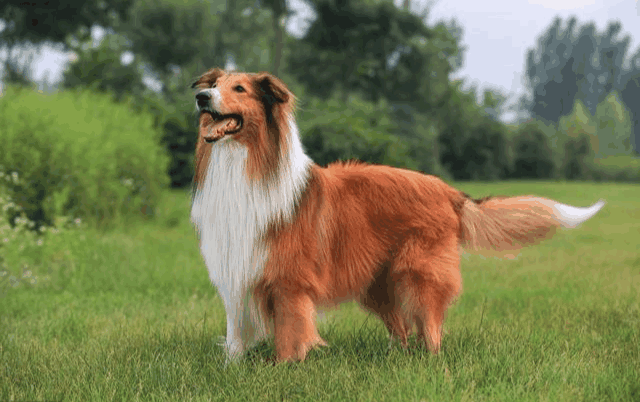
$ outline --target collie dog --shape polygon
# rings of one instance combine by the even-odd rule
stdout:
[[[334,163],[325,168],[318,166],[304,153],[294,115],[295,98],[282,81],[267,73],[250,74],[211,69],[194,82],[199,120],[191,219],[197,231],[202,254],[211,279],[224,303],[227,321],[226,350],[229,359],[240,357],[250,345],[272,334],[275,338],[276,361],[303,360],[311,348],[326,344],[317,331],[315,321],[316,308],[354,299],[381,318],[392,337],[406,347],[408,338],[413,332],[435,354],[440,348],[445,311],[461,290],[460,249],[506,253],[549,237],[557,227],[572,227],[592,217],[604,204],[603,200],[588,208],[571,207],[549,199],[531,196],[472,199],[436,177],[413,171],[352,161]]]

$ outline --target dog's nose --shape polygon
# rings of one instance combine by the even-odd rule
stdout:
[[[207,92],[204,91],[197,94],[196,93],[196,98],[197,104],[199,108],[203,108],[208,106],[211,99],[211,95]]]

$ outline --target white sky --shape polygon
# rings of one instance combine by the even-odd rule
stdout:
[[[466,49],[463,67],[453,78],[465,78],[466,88],[475,83],[480,89],[489,88],[500,90],[513,101],[524,92],[522,77],[527,50],[535,45],[537,39],[550,25],[556,16],[560,16],[565,24],[571,16],[576,16],[579,27],[593,20],[599,32],[603,31],[610,20],[619,20],[622,24],[622,36],[631,35],[629,54],[633,53],[639,46],[640,34],[640,6],[638,0],[434,0],[428,19],[429,23],[455,18],[464,31],[462,44]],[[44,51],[35,64],[35,78],[39,80],[47,76],[49,81],[59,80],[68,59],[67,55],[49,49]],[[288,31],[294,34],[300,34],[306,25],[304,20],[313,17],[309,9],[299,0],[289,0],[291,8],[297,13],[287,24]],[[431,1],[427,0],[411,0],[411,10],[422,10]],[[502,119],[508,121],[514,118],[514,114],[506,114]],[[401,4],[403,0],[395,0],[396,4]]]

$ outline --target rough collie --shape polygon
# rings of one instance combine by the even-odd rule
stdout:
[[[230,358],[239,357],[253,343],[269,335],[275,336],[276,361],[303,360],[312,347],[326,344],[317,331],[315,321],[316,308],[354,299],[381,318],[392,337],[405,346],[412,332],[435,354],[440,348],[445,311],[461,290],[460,249],[506,253],[549,237],[557,227],[572,227],[590,218],[605,204],[601,201],[588,208],[579,208],[533,196],[472,199],[436,177],[404,169],[354,162],[338,162],[323,168],[313,163],[303,150],[294,116],[295,98],[282,81],[266,73],[250,74],[211,69],[193,84],[199,117],[199,127],[191,218],[199,237],[201,251],[211,278],[224,302],[227,321],[226,350]]]

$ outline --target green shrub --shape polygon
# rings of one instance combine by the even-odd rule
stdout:
[[[160,144],[160,134],[153,128],[151,116],[133,113],[131,105],[114,103],[109,96],[87,91],[69,91],[46,95],[26,90],[7,87],[0,98],[0,141],[4,150],[0,154],[0,170],[6,178],[16,177],[20,180],[0,180],[11,198],[36,226],[53,225],[57,217],[66,216],[82,219],[97,226],[107,225],[134,212],[152,216],[158,193],[167,183],[167,169],[168,159]]]
[[[411,155],[410,142],[392,134],[394,127],[393,122],[383,110],[378,110],[370,103],[353,98],[348,106],[338,101],[332,100],[325,102],[316,100],[302,111],[299,121],[303,144],[308,155],[318,164],[325,165],[338,160],[346,160],[354,158],[365,162],[417,169],[424,168]]]
[[[596,154],[598,149],[597,124],[593,117],[588,110],[580,100],[576,100],[574,106],[570,115],[562,117],[558,124],[558,131],[555,144],[560,152],[556,153],[560,156],[560,170],[562,177],[568,180],[581,180],[588,179],[591,171],[590,167]]]
[[[589,179],[592,165],[594,160],[594,151],[591,145],[591,137],[585,134],[582,134],[576,137],[572,136],[564,138],[559,142],[562,144],[561,148],[564,152],[563,162],[560,169],[562,177],[568,180],[585,180]]]
[[[606,158],[594,160],[590,165],[590,176],[592,180],[597,181],[622,182],[640,182],[640,158],[627,155],[625,156],[610,156]]]
[[[44,260],[41,252],[42,246],[54,236],[81,227],[82,223],[81,219],[77,218],[73,220],[66,217],[56,217],[55,228],[48,230],[45,226],[41,226],[36,230],[36,223],[30,220],[20,206],[16,204],[8,193],[8,186],[0,185],[0,298],[4,297],[11,290],[24,286],[31,287],[47,285],[50,279],[51,267],[48,261]],[[0,181],[10,181],[17,185],[22,183],[17,173],[7,176],[0,172]]]
[[[162,132],[162,143],[170,159],[168,169],[171,185],[175,187],[187,187],[192,183],[194,170],[194,156],[198,127],[198,118],[195,112],[193,95],[184,91],[181,87],[182,92],[172,93],[170,97],[152,93],[148,93],[138,98],[137,110],[150,113],[153,117],[155,126]]]
[[[527,178],[531,179],[552,178],[555,172],[555,166],[551,142],[550,132],[555,133],[555,129],[547,127],[542,123],[534,120],[530,120],[520,125],[513,139],[514,147],[514,159],[511,177],[516,178]]]

